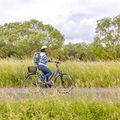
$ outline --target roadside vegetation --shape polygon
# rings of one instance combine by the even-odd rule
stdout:
[[[77,120],[119,120],[120,116],[120,104],[118,103],[111,102],[89,101],[83,101],[79,99],[81,98],[74,99],[74,97],[62,96],[54,95],[52,96],[41,98],[42,97],[38,98],[35,99],[31,98],[24,100],[9,100],[0,101],[0,120],[7,120],[5,119],[12,120],[49,120],[47,119],[54,120]]]
[[[67,61],[65,62],[61,62],[60,67],[63,72],[65,71],[66,72],[71,75],[75,83],[75,87],[113,87],[120,87],[120,63],[119,61],[101,62],[89,62],[71,61]],[[23,82],[25,75],[27,72],[27,67],[33,65],[34,65],[32,59],[20,61],[21,60],[16,60],[10,59],[8,60],[0,60],[0,87],[21,87],[23,86]],[[52,70],[53,72],[55,69],[55,63],[49,63],[49,66]]]
[[[13,88],[23,88],[23,83],[27,70],[28,66],[34,65],[32,59],[34,53],[40,51],[41,45],[47,45],[49,48],[48,56],[53,59],[58,59],[62,61],[60,65],[61,70],[71,75],[74,81],[74,84],[76,88],[113,88],[120,88],[120,15],[111,18],[107,17],[97,21],[96,35],[91,43],[75,43],[77,44],[70,43],[66,45],[64,43],[65,39],[63,35],[57,29],[50,25],[45,25],[40,21],[32,19],[33,20],[28,21],[11,23],[7,23],[3,25],[0,25],[0,89],[5,88],[5,86],[8,90],[11,86],[14,90],[17,90]],[[17,99],[12,98],[12,94],[9,93],[8,98],[4,99],[2,95],[0,95],[0,120],[56,120],[116,120],[120,119],[120,102],[104,101],[100,101],[93,98],[93,100],[81,100],[81,98],[73,96],[63,95],[56,94],[42,97],[42,93],[39,97],[32,98],[27,94],[18,93],[29,98],[23,100],[18,94]],[[53,63],[48,64],[52,71],[56,70],[55,69],[55,64]],[[6,93],[3,91],[2,93],[5,97]],[[16,95],[16,91],[14,91]]]

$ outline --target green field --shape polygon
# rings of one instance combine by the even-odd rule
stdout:
[[[74,120],[72,119],[77,120],[119,120],[120,118],[120,103],[116,103],[108,101],[109,102],[103,102],[97,101],[91,100],[93,101],[85,101],[80,99],[79,96],[76,100],[76,96],[74,99],[74,96],[62,95],[52,94],[54,95],[44,96],[45,97],[42,96],[37,98],[21,99],[18,100],[12,99],[9,98],[9,102],[8,100],[1,100],[0,103],[0,120],[7,120],[5,119],[12,120]]]
[[[61,70],[66,72],[71,75],[74,80],[76,88],[77,87],[115,87],[120,87],[120,62],[116,61],[106,62],[87,62],[69,61],[65,61],[67,62],[63,62],[60,64]],[[22,87],[25,74],[27,73],[27,66],[33,65],[32,60],[0,60],[0,87]],[[55,64],[51,63],[49,63],[49,67],[53,70],[51,71],[55,70]]]
[[[61,94],[50,92],[44,92],[42,93],[37,87],[38,92],[35,94],[33,90],[31,90],[27,93],[23,93],[26,89],[21,88],[18,92],[16,88],[21,87],[22,87],[25,74],[27,73],[27,66],[33,65],[32,60],[16,60],[10,59],[8,60],[0,60],[0,86],[2,91],[2,87],[7,87],[5,88],[9,90],[6,92],[4,89],[0,94],[0,120],[41,120],[85,120],[119,120],[120,118],[120,109],[119,96],[119,92],[118,90],[118,94],[112,91],[107,92],[107,90],[104,94],[104,91],[101,95],[97,95],[99,94],[93,90],[93,94],[89,91],[89,87],[94,88],[95,88],[97,92],[97,88],[119,88],[120,86],[120,62],[116,61],[104,62],[89,62],[69,61],[63,62],[60,64],[61,70],[66,72],[71,75],[74,80],[76,89],[78,88],[78,92],[79,94],[75,94],[75,91],[72,95],[70,94]],[[55,64],[53,63],[49,63],[49,66],[54,72],[55,68]],[[87,87],[87,91],[86,93],[84,89],[80,94],[79,90],[79,87]],[[16,87],[14,88],[9,89],[9,87]]]

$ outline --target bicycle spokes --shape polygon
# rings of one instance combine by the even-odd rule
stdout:
[[[40,78],[36,75],[28,75],[25,80],[25,87],[38,86],[36,85],[40,82]]]
[[[67,74],[63,74],[59,76],[58,76],[54,82],[55,89],[56,87],[58,91],[59,90],[61,92],[65,92],[70,91],[73,87],[73,82],[72,78],[68,75]]]

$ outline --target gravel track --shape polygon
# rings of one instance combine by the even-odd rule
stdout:
[[[120,100],[120,88],[74,88],[72,92],[68,94],[69,93],[65,94],[64,92],[64,95],[71,96],[71,98],[77,99],[78,98],[82,100],[95,100],[106,101],[106,100],[119,102]],[[44,97],[48,96],[48,97],[53,95],[54,94],[60,94],[55,90],[57,89],[50,88],[52,89],[44,88],[45,89],[37,88],[0,88],[0,100],[3,99],[18,99],[18,100],[31,98]]]

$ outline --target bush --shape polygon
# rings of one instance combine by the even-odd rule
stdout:
[[[0,102],[0,119],[6,119],[13,120],[11,119],[20,120],[49,120],[47,119],[54,120],[77,120],[118,120],[120,117],[120,104],[113,103],[107,102],[101,102],[97,101],[87,102],[80,101],[79,99],[65,99],[64,97],[60,97],[54,96],[55,97],[50,97],[46,99],[32,99],[20,101],[5,101]]]

